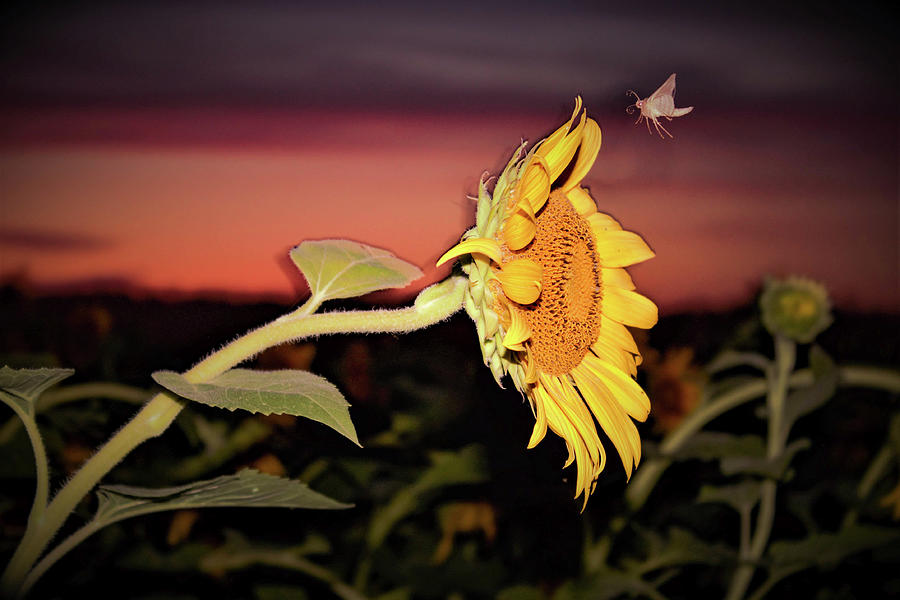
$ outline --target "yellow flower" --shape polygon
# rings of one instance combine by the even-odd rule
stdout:
[[[664,433],[671,432],[699,405],[703,388],[705,384],[703,373],[700,368],[693,364],[694,351],[690,348],[679,347],[667,350],[662,359],[659,358],[659,353],[652,349],[644,352],[644,362],[642,366],[647,374],[647,384],[649,395],[653,400],[655,429]]]
[[[532,448],[544,438],[548,427],[565,440],[570,455],[565,465],[577,462],[576,498],[583,493],[585,504],[607,459],[595,425],[595,418],[617,450],[628,477],[641,458],[641,441],[632,419],[644,421],[650,412],[649,398],[633,379],[642,358],[627,326],[649,328],[657,322],[657,308],[650,300],[634,291],[634,283],[623,268],[655,256],[640,236],[625,230],[610,216],[597,212],[595,201],[580,183],[594,163],[602,141],[599,125],[584,112],[578,97],[571,119],[525,154],[524,143],[514,155],[489,194],[484,178],[480,184],[475,227],[463,234],[462,241],[440,258],[438,265],[457,257],[465,257],[462,267],[470,280],[465,309],[475,322],[484,358],[498,382],[508,373],[517,389],[529,399],[536,421],[528,447]]]
[[[432,564],[441,564],[445,562],[452,552],[456,534],[482,532],[486,541],[490,543],[494,541],[497,532],[496,517],[493,505],[484,501],[475,502],[456,502],[443,506],[439,513],[442,537],[432,557]]]

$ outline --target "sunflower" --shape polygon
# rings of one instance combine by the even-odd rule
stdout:
[[[527,152],[523,141],[489,193],[485,176],[480,182],[475,226],[463,235],[461,242],[441,257],[437,265],[458,257],[470,281],[465,300],[466,311],[474,321],[485,361],[500,386],[502,377],[508,374],[516,387],[528,400],[537,421],[527,447],[532,448],[544,438],[548,427],[565,440],[569,455],[564,468],[576,461],[577,473],[575,499],[584,493],[584,506],[606,462],[606,455],[594,419],[612,441],[628,477],[641,458],[641,440],[632,418],[643,422],[651,411],[648,397],[634,379],[642,357],[627,327],[650,328],[658,321],[655,303],[634,291],[634,283],[624,268],[655,256],[640,235],[624,230],[614,218],[597,211],[596,202],[580,183],[594,163],[602,141],[599,125],[587,116],[578,97],[571,119]]]

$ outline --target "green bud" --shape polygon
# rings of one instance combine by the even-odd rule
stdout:
[[[765,283],[764,289],[759,301],[763,324],[772,335],[781,335],[800,343],[809,343],[833,322],[830,303],[827,292],[822,285],[808,279],[793,276],[783,280],[768,278]]]

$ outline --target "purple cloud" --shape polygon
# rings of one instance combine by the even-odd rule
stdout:
[[[0,247],[30,250],[55,252],[64,251],[90,251],[111,248],[115,243],[110,239],[79,233],[41,230],[22,228],[0,228]]]

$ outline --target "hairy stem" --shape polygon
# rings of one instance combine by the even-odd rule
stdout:
[[[16,414],[23,426],[29,438],[32,447],[35,463],[35,473],[36,479],[34,500],[29,514],[26,531],[37,526],[42,522],[44,513],[46,511],[49,494],[49,465],[45,447],[35,419],[33,406],[27,412],[14,401],[8,404]]]
[[[274,321],[244,335],[202,360],[183,375],[192,383],[207,381],[264,350],[282,343],[326,334],[353,333],[406,332],[426,327],[446,319],[462,307],[467,280],[463,277],[453,277],[423,290],[412,307],[390,310],[332,312],[295,319]],[[76,506],[104,476],[133,449],[145,441],[161,434],[174,420],[183,407],[182,401],[167,391],[153,397],[136,415],[90,458],[53,499],[42,518],[29,525],[0,582],[0,596],[7,597],[19,594],[27,574],[53,537]]]

